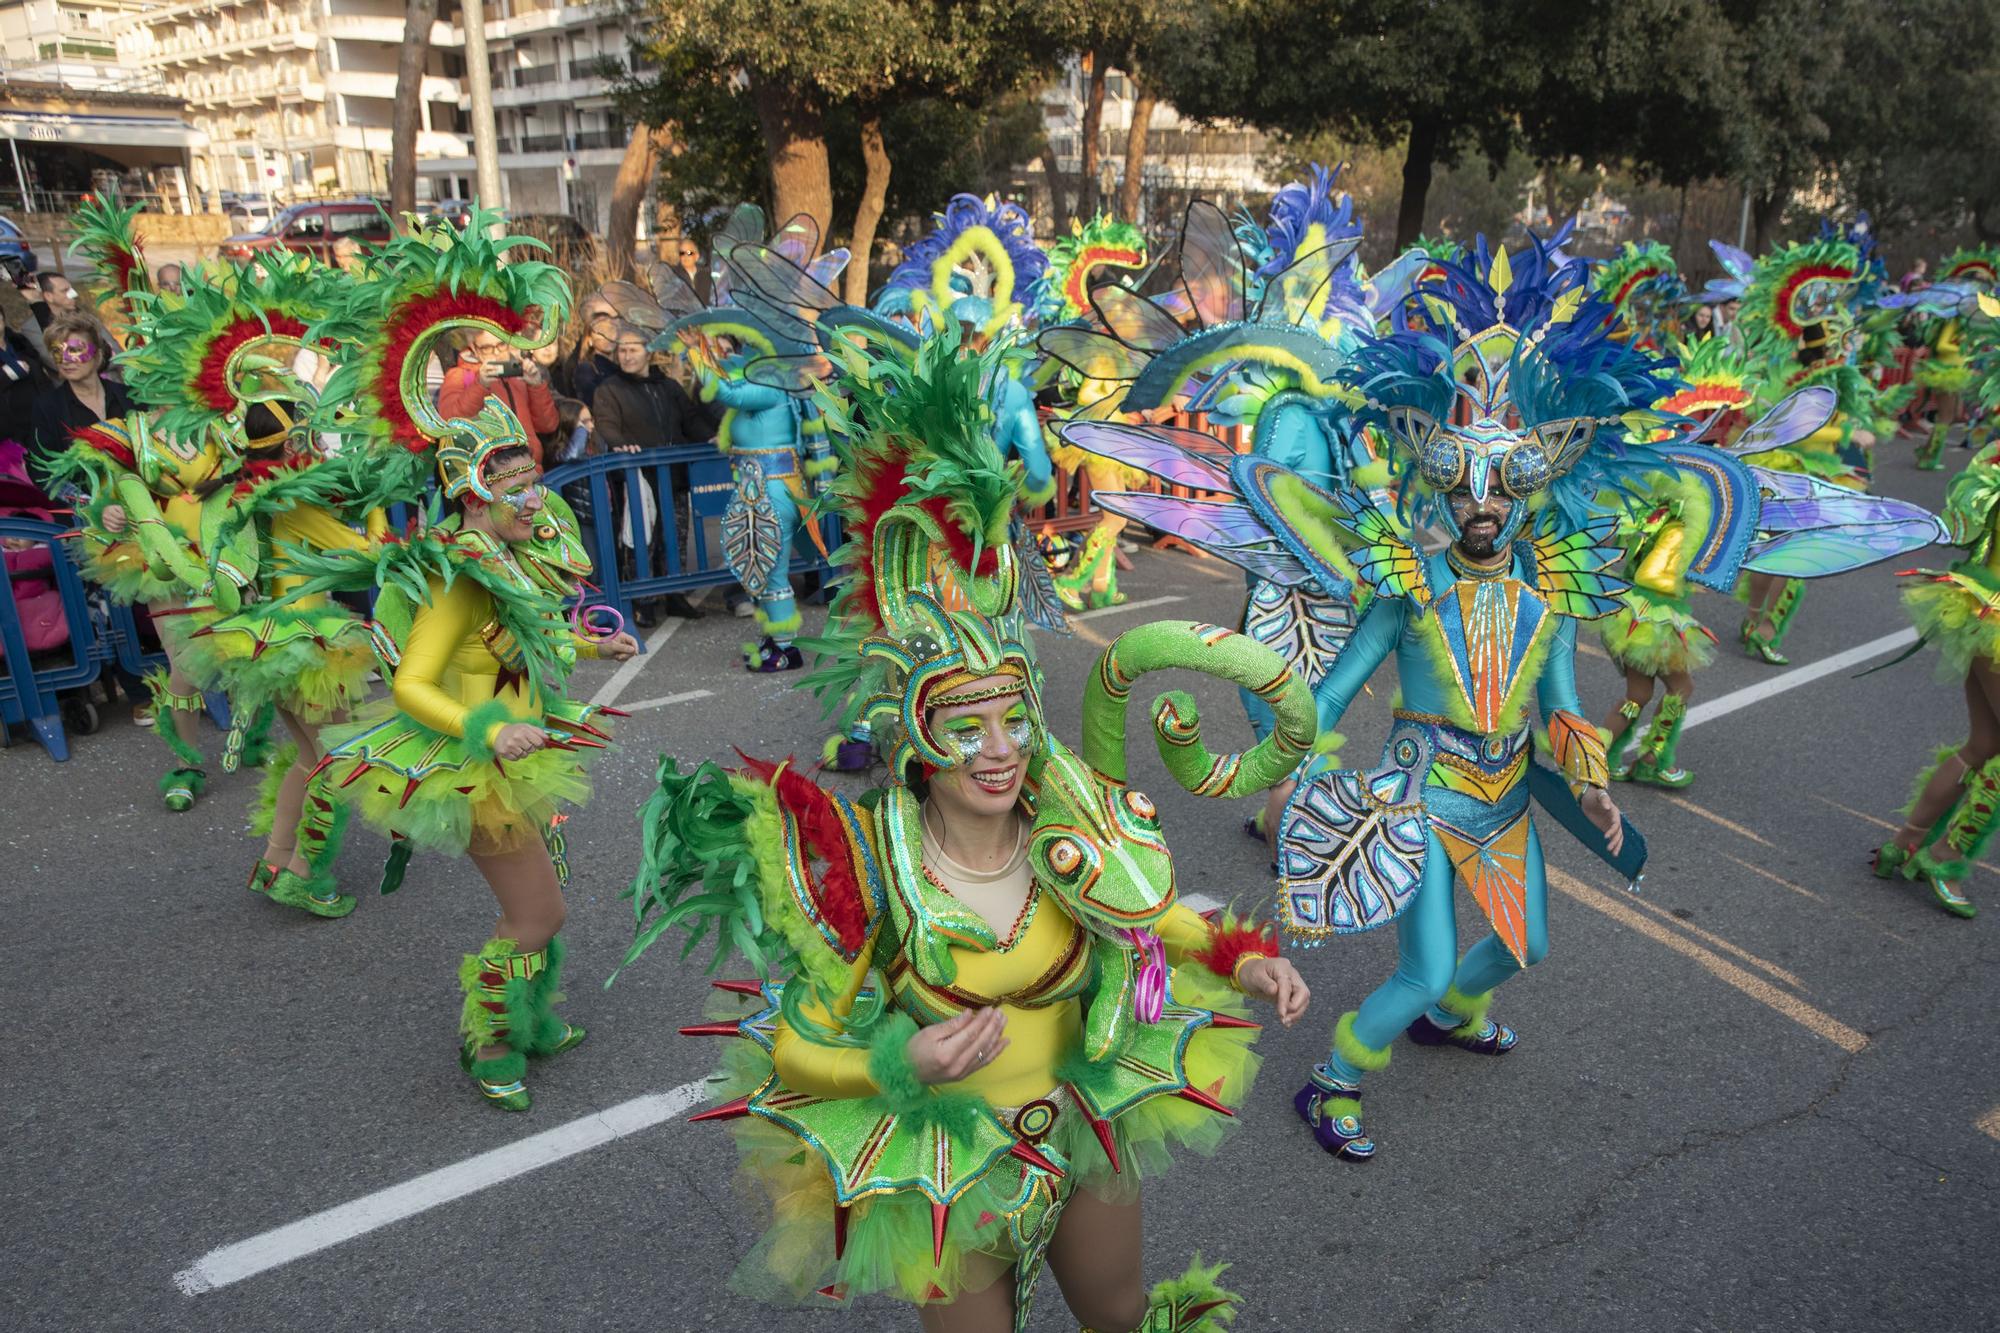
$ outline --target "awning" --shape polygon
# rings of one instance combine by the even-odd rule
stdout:
[[[29,141],[95,146],[176,148],[194,150],[208,147],[208,135],[177,119],[159,116],[100,114],[76,114],[8,109],[0,109],[0,137]]]

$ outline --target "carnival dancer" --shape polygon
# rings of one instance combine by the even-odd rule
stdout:
[[[1395,655],[1402,694],[1380,768],[1334,771],[1316,759],[1288,802],[1278,831],[1281,922],[1306,942],[1397,923],[1398,971],[1336,1026],[1332,1050],[1295,1099],[1323,1149],[1351,1162],[1374,1155],[1359,1109],[1363,1076],[1386,1067],[1394,1036],[1496,1056],[1514,1049],[1517,1033],[1487,1017],[1495,988],[1547,953],[1546,882],[1529,796],[1631,881],[1644,869],[1644,846],[1610,799],[1604,740],[1577,703],[1573,666],[1576,623],[1618,610],[1623,581],[1603,571],[1620,553],[1609,541],[1625,496],[1651,472],[1686,468],[1718,491],[1691,567],[1726,583],[1747,557],[1818,574],[1888,558],[1930,541],[1936,521],[1915,507],[1800,481],[1766,508],[1753,474],[1729,458],[1647,444],[1655,429],[1673,424],[1659,402],[1674,386],[1668,362],[1608,339],[1607,308],[1584,295],[1581,264],[1555,264],[1539,244],[1513,257],[1480,244],[1466,264],[1440,263],[1441,278],[1419,283],[1405,307],[1410,327],[1361,341],[1337,374],[1360,400],[1353,419],[1393,447],[1399,507],[1410,524],[1438,523],[1452,538],[1447,549],[1428,555],[1359,487],[1323,488],[1278,463],[1247,456],[1209,474],[1201,501],[1135,494],[1099,500],[1285,586],[1367,586],[1369,605],[1317,691],[1322,731],[1335,725],[1383,660]],[[1164,478],[1186,470],[1168,438],[1095,444]],[[1463,883],[1494,931],[1457,958],[1453,884]],[[1539,705],[1555,770],[1537,764],[1526,713]]]
[[[1287,772],[1311,744],[1310,698],[1267,649],[1214,627],[1161,623],[1121,637],[1099,660],[1086,695],[1083,746],[1075,753],[1051,735],[1026,647],[1015,635],[1018,567],[1006,536],[1020,477],[992,446],[984,387],[993,353],[965,359],[948,328],[909,361],[853,355],[824,405],[843,464],[836,494],[848,521],[834,630],[850,651],[831,658],[822,687],[863,697],[890,758],[890,786],[860,803],[817,787],[791,764],[750,760],[736,773],[662,759],[660,789],[646,809],[634,959],[667,929],[719,930],[718,966],[734,948],[766,979],[719,982],[730,1012],[683,1031],[730,1037],[716,1108],[698,1117],[732,1124],[746,1172],[773,1198],[775,1223],[736,1274],[739,1289],[778,1299],[890,1292],[921,1305],[927,1330],[1024,1329],[1042,1265],[1052,1268],[1072,1310],[1089,1328],[1217,1330],[1227,1300],[1207,1267],[1142,1294],[1139,1188],[1183,1150],[1212,1148],[1248,1089],[1252,1034],[1232,987],[1272,1001],[1287,1024],[1304,1010],[1307,992],[1268,931],[1232,919],[1216,927],[1179,905],[1154,803],[1126,785],[1124,710],[1140,673],[1173,664],[1264,687],[1281,717],[1273,738],[1240,757],[1208,755],[1187,697],[1170,694],[1156,706],[1162,753],[1179,781],[1213,796],[1257,786]]]
[[[655,269],[655,285],[665,308],[678,316],[654,342],[654,350],[683,350],[697,375],[699,395],[724,409],[716,444],[730,459],[734,493],[720,526],[725,556],[746,595],[753,599],[761,640],[743,647],[745,670],[755,673],[789,672],[804,666],[803,654],[794,642],[803,623],[791,581],[791,554],[802,533],[825,558],[829,554],[813,509],[828,485],[833,464],[811,396],[812,375],[827,365],[816,357],[816,334],[805,312],[762,294],[753,279],[779,284],[807,282],[823,290],[844,268],[848,253],[840,248],[820,255],[818,226],[806,215],[793,217],[765,243],[763,210],[741,204],[715,243],[714,305],[704,305],[672,269]],[[735,267],[739,250],[751,271]]]
[[[181,664],[164,624],[208,581],[199,552],[199,504],[192,496],[228,467],[230,443],[220,435],[204,433],[181,438],[154,430],[150,414],[137,413],[85,427],[50,465],[50,476],[76,493],[79,561],[85,576],[117,603],[144,609],[160,633],[167,664],[143,678],[151,700],[152,726],[172,757],[158,784],[162,802],[172,812],[190,811],[207,786],[207,762],[199,745],[204,696]],[[113,296],[109,302],[123,327],[131,326],[129,303],[150,293],[150,273],[132,228],[139,206],[120,207],[115,194],[88,197],[75,210],[73,252],[91,261]],[[261,759],[261,733],[256,733],[251,762]]]
[[[197,685],[225,692],[239,721],[277,715],[292,743],[273,757],[253,829],[268,835],[247,885],[275,902],[322,917],[344,917],[356,903],[335,886],[332,864],[343,836],[343,812],[307,794],[306,775],[319,758],[316,729],[360,701],[374,665],[366,623],[348,608],[319,598],[276,605],[294,585],[273,560],[277,545],[297,544],[318,549],[363,549],[384,531],[382,515],[351,506],[346,498],[364,489],[347,466],[325,457],[307,424],[314,389],[291,371],[308,323],[324,315],[329,284],[346,280],[303,255],[278,255],[214,276],[191,270],[177,300],[142,301],[122,363],[135,398],[159,406],[153,429],[168,438],[234,440],[218,474],[192,488],[207,575],[202,586],[163,626],[163,638]]]
[[[1137,274],[1148,266],[1146,237],[1138,227],[1100,212],[1087,222],[1073,219],[1071,235],[1058,240],[1047,252],[1048,266],[1037,287],[1036,324],[1045,329],[1062,325],[1088,325],[1094,314],[1090,293],[1099,286],[1118,283],[1117,269]],[[1054,580],[1064,608],[1077,611],[1119,604],[1126,600],[1117,588],[1118,544],[1127,520],[1109,511],[1103,511],[1075,554],[1074,567]],[[1058,420],[1103,420],[1116,411],[1121,388],[1114,382],[1090,378],[1066,366],[1058,380],[1066,402],[1053,413]],[[1086,480],[1092,491],[1127,489],[1125,469],[1110,461],[1056,441],[1049,450],[1051,464]]]
[[[561,498],[545,492],[522,426],[505,407],[489,399],[473,419],[440,419],[423,390],[422,367],[442,336],[474,327],[530,351],[535,330],[559,328],[568,286],[557,270],[516,253],[497,265],[492,245],[522,245],[520,238],[486,239],[495,215],[476,208],[463,228],[433,228],[394,239],[377,255],[370,279],[311,331],[343,342],[363,326],[379,331],[334,373],[323,401],[342,404],[324,423],[344,434],[342,454],[367,452],[372,469],[411,472],[397,457],[433,462],[441,496],[424,527],[366,552],[285,551],[288,574],[302,579],[287,603],[346,589],[376,588],[377,645],[391,692],[320,734],[326,755],[313,774],[313,790],[353,808],[393,840],[382,891],[398,887],[413,849],[425,848],[470,856],[501,908],[496,932],[462,964],[461,1066],[489,1104],[509,1112],[529,1109],[525,1059],[571,1050],[585,1035],[554,1012],[563,963],[563,882],[568,874],[558,813],[588,795],[585,764],[606,739],[598,723],[609,710],[567,699],[562,690],[577,655],[629,659],[638,649],[629,633],[597,634],[590,616],[568,610],[590,566],[572,517]]]
[[[1610,736],[1607,753],[1611,779],[1675,788],[1687,786],[1694,776],[1678,762],[1679,738],[1694,691],[1694,673],[1711,663],[1716,638],[1695,615],[1690,595],[1690,570],[1702,550],[1702,538],[1717,522],[1709,479],[1682,468],[1667,468],[1649,478],[1636,506],[1619,518],[1618,538],[1626,553],[1620,572],[1625,584],[1620,609],[1596,622],[1603,647],[1625,678],[1625,695],[1601,728]],[[1703,422],[1703,439],[1728,413],[1744,411],[1750,400],[1743,360],[1726,338],[1675,344],[1679,385],[1657,402],[1660,412]],[[1640,728],[1646,708],[1660,689],[1663,693],[1650,725]]]
[[[1940,287],[1961,299],[1947,312],[1929,322],[1927,355],[1918,362],[1914,381],[1928,393],[1934,424],[1917,451],[1917,467],[1922,470],[1942,470],[1945,438],[1964,413],[1968,394],[1979,382],[1980,374],[1966,344],[1974,327],[1975,303],[1979,292],[1991,294],[2000,273],[2000,250],[1985,247],[1958,251],[1943,264],[1939,282],[1925,292],[1923,305],[1937,302]]]
[[[1688,293],[1670,249],[1658,241],[1627,242],[1617,256],[1592,267],[1591,287],[1594,294],[1614,309],[1613,337],[1650,351],[1664,351],[1673,343],[1677,331],[1676,312]]]
[[[1903,601],[1924,641],[1938,644],[1941,677],[1963,681],[1969,732],[1963,744],[1941,748],[1933,764],[1920,775],[1900,828],[1874,854],[1875,875],[1922,881],[1943,910],[1966,919],[1976,915],[1976,906],[1963,890],[1963,882],[1991,839],[2000,802],[2000,459],[1989,449],[1973,459],[1947,490],[1944,515],[1950,542],[1965,549],[1965,555],[1944,571],[1913,571],[1921,577],[1904,590]],[[1990,373],[1974,390],[1988,411],[2000,406],[2000,373]],[[1978,303],[1987,318],[2000,318],[2000,302],[1988,296]]]
[[[1751,364],[1751,387],[1757,403],[1769,407],[1798,389],[1822,384],[1836,392],[1837,412],[1817,433],[1785,447],[1744,459],[1773,470],[1795,472],[1856,491],[1867,491],[1878,416],[1883,406],[1881,392],[1852,362],[1854,336],[1849,291],[1863,276],[1859,251],[1850,241],[1823,239],[1782,246],[1757,260],[1745,292],[1740,320],[1741,344]],[[1746,655],[1772,665],[1789,664],[1781,649],[1804,592],[1801,581],[1753,571],[1738,592],[1747,607],[1738,635]]]

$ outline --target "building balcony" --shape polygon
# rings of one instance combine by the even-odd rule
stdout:
[[[325,77],[327,90],[338,95],[392,100],[397,97],[397,76],[394,72],[342,71],[327,71]],[[460,80],[427,74],[423,79],[421,93],[423,100],[459,103],[465,99]]]
[[[401,46],[405,35],[405,24],[402,17],[342,14],[328,17],[322,21],[325,35],[342,40],[367,41]],[[462,45],[462,30],[450,24],[434,22],[431,29],[430,44],[433,48],[455,49]]]
[[[496,107],[554,107],[583,100],[608,98],[612,86],[609,81],[598,77],[562,77],[571,72],[558,65],[524,67],[511,71],[507,82],[495,77],[493,84],[493,102]],[[534,75],[535,82],[515,82],[518,75]]]

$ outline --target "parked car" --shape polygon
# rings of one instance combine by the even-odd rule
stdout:
[[[10,219],[0,216],[0,266],[7,268],[10,279],[33,272],[38,268],[38,261],[33,248],[27,241],[21,228]]]
[[[225,211],[227,217],[240,233],[258,232],[268,229],[277,213],[268,202],[240,199],[227,205]]]
[[[347,237],[366,245],[383,244],[390,238],[390,222],[381,208],[370,199],[301,203],[286,208],[263,230],[232,235],[223,241],[220,252],[229,259],[244,260],[257,253],[277,248],[310,254],[323,261],[331,263],[334,244]]]

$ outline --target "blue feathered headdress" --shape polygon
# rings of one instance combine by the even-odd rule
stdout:
[[[933,220],[933,230],[905,250],[905,260],[891,273],[886,290],[907,292],[910,306],[919,316],[941,324],[959,299],[972,296],[991,303],[983,330],[992,335],[1023,312],[1023,302],[1043,276],[1049,261],[1034,241],[1031,217],[1019,204],[998,202],[996,198],[957,194]]]

